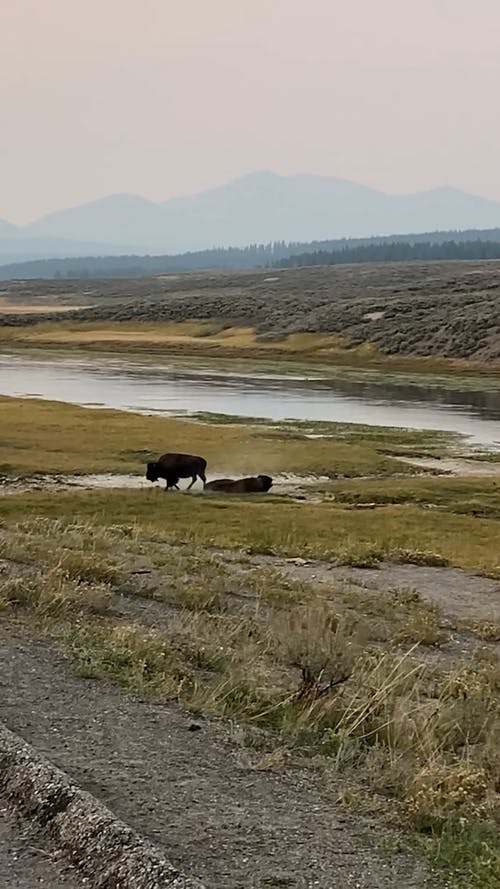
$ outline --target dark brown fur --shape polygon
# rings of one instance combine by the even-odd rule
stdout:
[[[187,491],[193,486],[197,478],[200,478],[204,486],[206,482],[205,470],[206,472],[207,461],[202,457],[184,454],[172,453],[166,453],[159,458],[157,462],[151,462],[147,463],[146,477],[149,481],[154,482],[161,478],[166,481],[166,490],[172,487],[178,488],[178,482],[180,478],[191,478],[191,483],[188,487]]]
[[[256,477],[250,477],[236,480],[228,479],[218,479],[210,482],[205,485],[205,491],[224,493],[261,493],[269,491],[273,484],[272,478],[265,475],[259,475]]]

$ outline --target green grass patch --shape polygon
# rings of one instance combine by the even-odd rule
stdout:
[[[500,885],[500,829],[495,823],[470,823],[453,819],[440,826],[433,829],[428,833],[418,834],[413,844],[419,852],[424,854],[434,868],[440,872],[446,880],[446,885],[452,889],[497,889]]]
[[[429,430],[422,430],[329,421],[297,420],[293,419],[276,421],[260,417],[244,417],[233,415],[208,412],[198,412],[190,415],[192,419],[212,425],[222,425],[264,427],[277,434],[282,433],[289,436],[309,438],[317,436],[375,447],[381,453],[397,456],[417,457],[422,456],[443,456],[462,442],[463,437],[458,434]]]
[[[123,490],[63,492],[55,496],[45,492],[14,494],[0,499],[0,519],[15,521],[43,516],[52,519],[73,519],[82,523],[91,522],[104,527],[108,525],[139,525],[158,541],[195,543],[206,546],[234,548],[254,552],[328,559],[341,564],[374,564],[384,559],[422,564],[448,564],[500,576],[500,563],[498,547],[498,521],[449,512],[444,522],[442,512],[410,504],[390,504],[374,510],[353,510],[331,502],[315,503],[298,503],[282,498],[267,499],[265,495],[251,499],[165,494],[157,489],[137,491]]]
[[[430,507],[466,515],[500,518],[500,476],[491,478],[466,476],[462,478],[444,477],[424,477],[375,480],[350,480],[346,482],[333,482],[319,486],[322,491],[334,496],[338,504],[356,504],[372,502],[378,504],[413,504]]]

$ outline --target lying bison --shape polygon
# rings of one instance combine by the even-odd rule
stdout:
[[[250,477],[237,480],[227,479],[218,479],[210,482],[205,485],[205,491],[225,493],[261,493],[269,491],[273,484],[273,479],[266,475],[259,475],[256,477]]]
[[[161,478],[166,481],[166,490],[172,487],[178,488],[178,482],[180,478],[191,478],[191,483],[188,487],[187,491],[192,487],[199,477],[205,487],[206,480],[205,471],[206,471],[207,461],[203,457],[184,454],[172,453],[163,454],[156,462],[151,462],[147,463],[146,477],[149,481],[154,482]]]

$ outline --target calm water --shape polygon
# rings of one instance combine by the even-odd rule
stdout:
[[[33,396],[99,407],[109,407],[146,413],[170,413],[206,411],[280,419],[288,418],[363,423],[371,425],[393,426],[453,431],[468,435],[472,444],[500,448],[500,391],[476,392],[341,380],[326,380],[256,374],[249,376],[191,369],[187,366],[142,364],[123,357],[104,358],[34,357],[2,354],[0,358],[0,394],[16,396]]]

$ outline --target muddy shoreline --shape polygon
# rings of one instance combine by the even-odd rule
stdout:
[[[37,490],[47,492],[69,491],[73,489],[98,490],[115,489],[164,491],[164,482],[150,483],[143,475],[128,473],[86,473],[81,475],[71,474],[42,474],[10,476],[0,476],[0,495],[19,494]],[[434,477],[457,477],[500,478],[500,462],[490,462],[475,460],[465,457],[441,458],[416,458],[396,457],[401,463],[421,468],[424,474],[431,472]],[[326,476],[305,476],[287,473],[275,475],[270,495],[274,494],[294,497],[299,500],[325,500],[325,494],[320,495],[314,489],[333,480]],[[208,492],[204,493],[199,482],[189,492],[185,489],[177,493],[193,496],[199,495],[210,496]],[[174,496],[174,491],[168,494]]]

